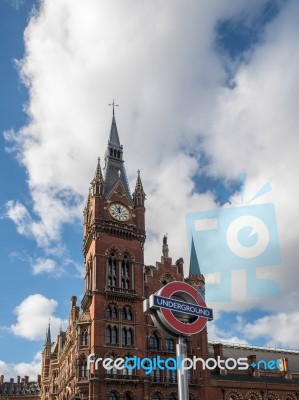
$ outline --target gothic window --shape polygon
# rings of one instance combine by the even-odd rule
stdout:
[[[117,344],[117,329],[118,328],[109,326],[107,327],[106,328],[106,344]]]
[[[156,333],[153,333],[150,337],[150,349],[153,350],[159,350],[160,346],[159,343],[159,339]]]
[[[129,346],[133,345],[133,334],[132,329],[129,329],[123,328],[122,333],[122,343],[123,345],[127,345]]]
[[[108,400],[118,400],[118,398],[114,392],[110,392],[108,396]]]
[[[118,149],[117,154],[117,158],[120,158],[120,151]]]
[[[122,261],[121,272],[122,277],[129,277],[129,261],[126,259],[125,259]]]
[[[117,317],[117,310],[115,306],[112,305],[110,306],[106,309],[106,317],[109,318],[116,319]]]
[[[167,399],[168,400],[176,400],[176,396],[172,394],[170,394]]]
[[[109,257],[108,256],[107,263],[107,282],[108,286],[112,287],[116,287],[117,286],[116,281],[117,283],[117,262],[114,251],[113,251]]]
[[[114,149],[110,148],[110,156],[113,156],[113,150]]]
[[[87,330],[83,330],[81,334],[81,345],[83,346],[87,346],[88,344],[88,339],[89,337],[88,332]]]
[[[122,320],[126,320],[131,321],[132,319],[132,312],[130,308],[123,308],[122,311]]]
[[[170,352],[174,352],[175,350],[175,346],[174,339],[170,338],[167,338],[166,341],[166,350]]]
[[[132,319],[132,313],[131,309],[127,309],[127,320],[131,321]]]
[[[121,283],[121,287],[124,289],[129,289],[129,280],[127,279],[122,279]]]
[[[109,257],[108,262],[108,274],[111,275],[116,275],[116,259],[113,257]],[[111,254],[114,256],[114,253]]]
[[[161,371],[158,367],[157,369],[152,371],[151,374],[151,378],[153,382],[160,382],[161,380]]]
[[[166,378],[167,382],[172,382],[170,383],[176,382],[176,370],[174,369],[167,369],[166,372]],[[174,366],[173,362],[170,362],[169,365],[170,366],[174,368]]]
[[[79,366],[79,377],[84,378],[88,377],[87,376],[88,371],[87,370],[87,364],[86,360],[81,360]]]
[[[129,393],[125,393],[125,395],[124,400],[132,400],[132,398],[130,394]]]

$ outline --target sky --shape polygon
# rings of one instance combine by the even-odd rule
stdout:
[[[298,20],[299,2],[294,0],[189,0],[188,5],[178,0],[170,2],[125,0],[108,1],[86,0],[0,0],[0,110],[0,184],[0,277],[0,373],[7,377],[26,374],[35,379],[40,370],[40,360],[46,328],[50,317],[53,338],[67,322],[71,295],[83,295],[82,211],[99,156],[103,162],[111,124],[112,110],[108,105],[114,98],[117,104],[116,119],[131,189],[139,168],[147,197],[145,263],[153,265],[160,260],[163,234],[167,233],[172,261],[184,257],[186,274],[189,264],[189,246],[185,218],[188,213],[214,211],[225,213],[235,205],[274,205],[280,256],[279,262],[255,269],[258,277],[270,279],[279,286],[279,294],[251,296],[246,292],[246,271],[240,268],[232,272],[230,300],[210,302],[215,318],[208,326],[209,339],[283,348],[298,349],[299,312],[298,269],[298,246],[299,226],[297,204],[299,189],[298,171],[299,35]],[[203,271],[208,284],[217,282],[217,272]],[[250,201],[265,185],[270,185],[272,189]],[[204,260],[198,252],[199,264],[204,268]],[[239,179],[246,176],[246,182]]]

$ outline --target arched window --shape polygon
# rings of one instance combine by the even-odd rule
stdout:
[[[167,400],[177,400],[175,395],[173,394],[171,394],[169,395]]]
[[[116,319],[117,317],[117,310],[115,306],[112,305],[110,306],[106,309],[106,314],[107,318],[111,318]]]
[[[111,275],[116,275],[116,259],[113,257],[109,257],[108,262],[108,274]],[[114,256],[114,253],[111,254]]]
[[[126,259],[125,258],[122,262],[121,269],[121,273],[122,277],[129,277],[129,261]]]
[[[122,330],[122,344],[125,345],[126,345],[126,341],[127,335],[126,334],[126,330],[124,327]]]
[[[110,148],[110,156],[113,156],[113,150],[114,149]]]
[[[122,320],[126,320],[131,321],[132,319],[132,313],[130,308],[123,308],[122,311]]]
[[[81,360],[79,364],[79,377],[82,378],[86,378],[88,373],[87,367],[87,363],[85,359],[83,360]]]
[[[160,382],[161,380],[161,370],[158,368],[154,370],[151,373],[151,378],[153,382]]]
[[[118,398],[115,393],[116,392],[110,392],[108,396],[108,400],[118,400]]]
[[[160,346],[159,343],[159,339],[156,333],[153,333],[150,337],[150,349],[153,350],[159,350]]]
[[[112,344],[116,344],[117,342],[117,328],[115,327],[112,328],[111,342]]]
[[[118,149],[117,154],[117,158],[120,158],[120,151]]]
[[[175,340],[171,338],[167,338],[166,341],[166,350],[170,352],[174,352],[175,350],[174,341]]]
[[[106,343],[109,344],[111,343],[111,327],[109,326],[107,327],[106,328]]]
[[[123,328],[122,331],[122,343],[123,345],[127,345],[129,346],[133,345],[133,332],[131,328],[129,329]]]
[[[176,369],[168,369],[166,371],[166,378],[167,382],[174,383],[172,382],[176,382]],[[169,362],[171,363],[168,363],[169,367],[173,367],[174,368],[174,366],[173,362]]]
[[[127,345],[132,345],[133,343],[133,333],[131,328],[127,330]]]
[[[118,318],[117,317],[117,312],[116,307],[112,306],[111,309],[111,317],[114,319]]]
[[[127,309],[127,320],[131,321],[132,319],[132,313],[131,309]]]
[[[83,330],[81,334],[81,339],[80,344],[83,346],[87,346],[88,344],[88,336],[89,338],[88,332],[87,330]]]
[[[118,328],[109,326],[107,327],[106,328],[106,344],[117,344],[117,329]]]

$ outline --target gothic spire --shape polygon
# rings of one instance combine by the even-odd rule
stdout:
[[[114,111],[114,107],[113,109],[113,114],[111,127],[109,139],[109,145],[110,145],[121,148],[118,132],[115,118]]]
[[[190,259],[189,276],[194,275],[201,275],[201,272],[197,256],[194,243],[193,237],[192,236],[191,250]]]
[[[140,175],[140,170],[138,170],[137,173],[137,178],[135,188],[135,190],[133,194],[133,198],[134,200],[135,206],[144,206],[144,202],[146,195],[144,191]]]
[[[132,197],[130,191],[125,170],[123,156],[123,148],[120,142],[116,122],[114,112],[114,106],[116,106],[113,101],[113,111],[111,128],[108,143],[105,159],[105,168],[104,191],[104,197],[107,199],[111,193],[118,183],[121,183],[127,195],[129,200],[132,201]]]
[[[100,158],[98,158],[97,168],[96,169],[94,177],[91,183],[93,191],[93,195],[100,194],[101,194],[104,181],[103,179],[100,162]]]
[[[46,332],[46,336],[44,345],[47,346],[51,346],[51,333],[50,326],[50,322],[49,320],[48,328]]]

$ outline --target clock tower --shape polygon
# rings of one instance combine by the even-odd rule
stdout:
[[[94,177],[91,183],[86,205],[84,209],[84,227],[83,250],[85,266],[85,293],[81,303],[83,312],[80,318],[81,336],[88,331],[89,342],[88,347],[89,353],[94,353],[101,358],[125,356],[129,350],[134,350],[134,355],[138,355],[138,349],[144,349],[143,335],[136,335],[136,327],[144,324],[144,318],[142,306],[144,295],[143,277],[144,261],[145,224],[144,219],[145,209],[144,204],[145,196],[139,170],[138,171],[135,190],[131,196],[123,158],[123,147],[120,143],[113,107],[112,123],[105,158],[105,166],[102,172],[99,158]],[[106,370],[101,366],[96,372],[91,365],[91,373],[94,378],[90,380],[89,395],[97,398],[108,390],[106,385],[113,383],[114,374]],[[83,376],[88,354],[84,353],[82,357],[82,366]],[[129,381],[133,382],[134,377],[131,373]]]

